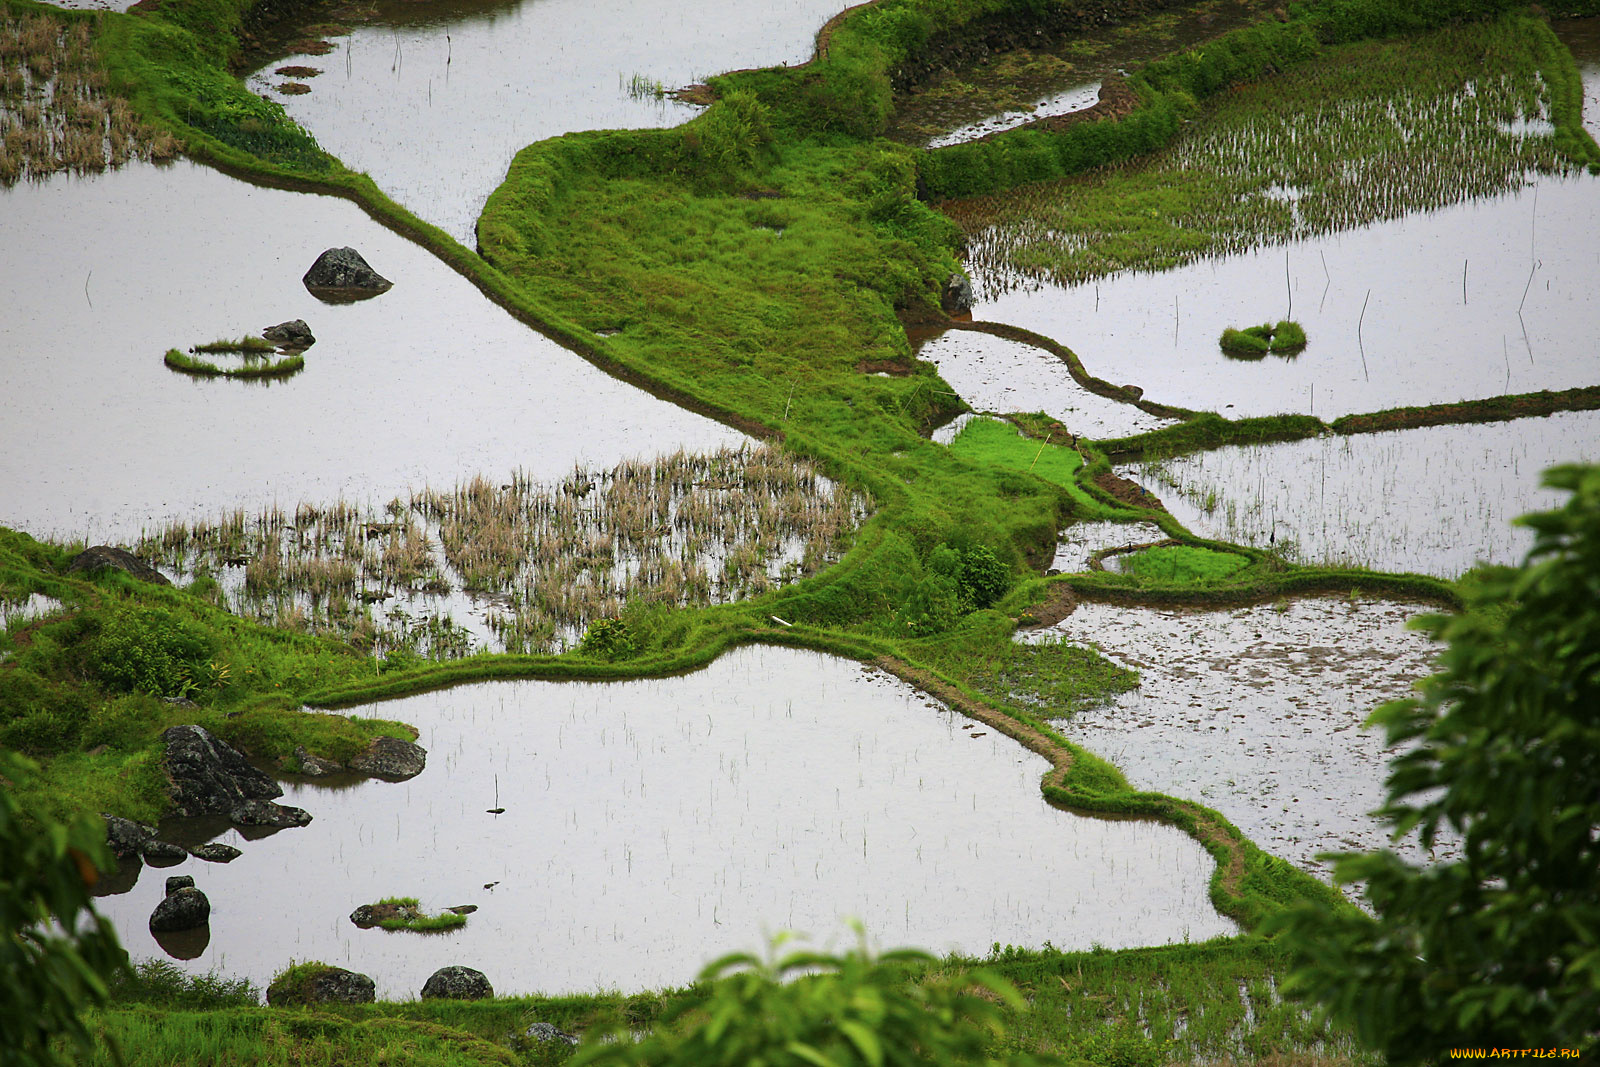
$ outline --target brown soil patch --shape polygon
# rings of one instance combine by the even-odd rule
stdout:
[[[288,95],[303,95],[311,92],[310,86],[300,82],[285,82],[276,86],[276,91],[281,94]]]
[[[336,45],[326,40],[304,40],[293,43],[290,47],[297,53],[308,55],[324,55],[334,51]]]
[[[280,76],[296,79],[314,77],[323,73],[322,69],[306,66],[290,65],[277,68],[274,73]]]
[[[861,360],[856,365],[857,371],[865,374],[881,373],[899,377],[908,376],[914,372],[914,367],[909,363],[897,360],[881,359],[877,360]]]
[[[1079,604],[1079,599],[1069,585],[1058,582],[1052,584],[1044,601],[1019,618],[1019,629],[1030,630],[1045,628],[1060,622],[1072,613]]]
[[[1160,499],[1141,486],[1134,482],[1110,472],[1105,472],[1095,476],[1094,481],[1097,486],[1120,502],[1135,507],[1163,511],[1167,511]]]

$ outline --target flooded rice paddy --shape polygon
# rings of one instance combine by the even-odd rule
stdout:
[[[282,101],[292,117],[312,132],[322,147],[354,169],[365,171],[395,200],[473,247],[477,216],[516,153],[530,143],[571,131],[673,126],[699,111],[662,93],[734,68],[801,63],[810,57],[819,26],[847,5],[846,0],[784,0],[756,5],[730,0],[684,5],[641,4],[636,0],[546,0],[540,2],[445,0],[419,5],[407,0],[379,0],[372,15],[331,41],[335,50],[323,55],[299,54],[275,60],[246,80],[251,89]],[[272,71],[283,65],[319,68],[321,75],[299,81],[312,91],[285,97],[274,88],[287,80]]]
[[[1542,470],[1561,463],[1600,461],[1600,412],[1572,412],[1505,422],[1431,427],[1383,433],[1325,437],[1280,444],[1233,447],[1158,461],[1148,461],[1117,469],[1154,492],[1183,524],[1202,537],[1283,550],[1292,560],[1455,577],[1480,562],[1517,565],[1532,543],[1532,531],[1509,524],[1519,515],[1560,505],[1566,494],[1539,487]]]
[[[747,646],[686,677],[606,683],[487,683],[385,703],[367,712],[414,723],[429,754],[427,770],[409,782],[291,787],[284,800],[314,813],[310,826],[239,844],[245,854],[226,867],[189,860],[174,869],[144,871],[130,892],[101,900],[135,957],[160,953],[144,926],[169,873],[193,874],[213,903],[209,943],[183,966],[265,980],[291,959],[319,959],[372,975],[380,996],[408,998],[437,967],[460,963],[484,970],[500,993],[641,989],[688,982],[708,958],[760,944],[771,930],[796,929],[827,938],[854,915],[882,942],[982,954],[993,944],[1119,947],[1208,938],[1234,929],[1208,902],[1211,857],[1177,829],[1137,820],[1089,820],[1048,808],[1038,790],[1046,761],[880,672],[811,652]],[[392,895],[416,895],[427,911],[473,903],[479,909],[459,932],[429,936],[356,929],[346,917],[357,905]]]
[[[1585,128],[1593,136],[1600,136],[1600,17],[1554,21],[1552,25],[1557,35],[1572,53],[1578,66],[1584,90],[1583,121]]]
[[[1237,417],[1296,412],[1322,417],[1595,384],[1600,375],[1591,340],[1600,332],[1600,304],[1591,299],[1592,280],[1600,264],[1600,178],[1582,176],[1534,178],[1519,192],[1371,225],[1360,229],[1157,272],[1130,273],[1070,286],[1047,284],[1000,293],[980,272],[974,279],[982,295],[974,317],[1026,327],[1075,350],[1090,373],[1116,383],[1140,385],[1150,400]],[[1248,362],[1227,358],[1216,343],[1223,329],[1291,317],[1303,325],[1310,343],[1302,354]],[[1005,384],[1023,388],[1024,376],[1013,369]]]
[[[1259,0],[1208,0],[1187,11],[1169,11],[1088,28],[1053,41],[995,54],[982,54],[976,61],[936,74],[928,83],[899,96],[885,136],[905,143],[933,148],[964,142],[1046,118],[1091,108],[1099,99],[1102,78],[1124,74],[1159,56],[1212,39],[1259,16],[1269,5]]]
[[[921,344],[917,357],[936,366],[941,376],[974,410],[1001,413],[1043,412],[1061,421],[1073,434],[1091,439],[1120,437],[1154,430],[1173,422],[1147,414],[1135,406],[1089,392],[1072,378],[1067,366],[1052,353],[1034,346],[975,331],[952,329]]]
[[[1381,735],[1361,727],[1377,704],[1408,695],[1412,681],[1432,672],[1433,647],[1425,636],[1405,627],[1408,618],[1431,610],[1423,605],[1319,598],[1211,612],[1146,609],[1084,603],[1058,624],[1021,636],[1030,642],[1055,637],[1093,644],[1114,661],[1141,672],[1141,686],[1106,705],[1053,723],[1064,735],[1120,767],[1134,788],[1191,798],[1216,808],[1262,848],[1327,878],[1329,867],[1315,858],[1321,853],[1384,848],[1388,831],[1368,814],[1382,803],[1388,756]],[[1399,850],[1412,861],[1426,858],[1412,842]]]
[[[507,477],[518,468],[542,479],[559,479],[579,460],[603,466],[666,449],[707,450],[740,444],[744,436],[617,381],[523,325],[430,254],[379,226],[346,200],[259,188],[186,162],[165,167],[143,164],[88,178],[61,176],[0,191],[0,308],[0,350],[7,351],[7,416],[0,424],[0,523],[40,536],[129,541],[169,520],[207,518],[226,508],[386,501],[414,487],[453,484],[463,476]],[[162,366],[164,351],[250,333],[295,317],[304,319],[316,337],[303,371],[285,381],[195,380]],[[325,248],[355,246],[395,287],[374,300],[328,305],[308,294],[300,277]]]
[[[1109,521],[1076,522],[1060,535],[1050,569],[1060,573],[1072,573],[1090,570],[1090,557],[1101,551],[1155,542],[1167,538],[1166,532],[1153,523],[1121,523]]]

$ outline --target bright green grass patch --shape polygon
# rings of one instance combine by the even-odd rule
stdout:
[[[417,932],[440,932],[465,926],[467,915],[447,911],[432,915],[422,914],[418,898],[411,897],[389,897],[379,901],[375,907],[379,909],[392,909],[396,914],[378,920],[377,925],[386,930],[407,930]]]
[[[196,353],[265,353],[276,351],[276,344],[258,336],[248,335],[238,339],[221,339],[208,343],[193,346],[190,351]]]
[[[248,1064],[254,1067],[298,1067],[309,1064],[366,1064],[403,1063],[413,1067],[515,1067],[519,1060],[507,1049],[482,1038],[433,1024],[386,1018],[356,1021],[318,1012],[291,1009],[233,1008],[204,1011],[175,1011],[140,1007],[89,1013],[88,1023],[121,1049],[122,1059],[114,1057],[104,1042],[88,1064],[97,1067],[124,1064],[128,1067],[169,1067],[173,1064]]]
[[[304,356],[297,352],[276,360],[247,361],[236,367],[222,367],[208,361],[197,359],[176,349],[171,349],[165,354],[164,363],[170,369],[193,376],[204,377],[225,377],[243,379],[281,378],[289,376],[303,369],[305,364]],[[230,349],[230,351],[249,351],[253,350]]]
[[[1422,37],[1362,42],[1334,49],[1277,77],[1262,79],[1216,97],[1210,111],[1167,148],[1136,164],[954,206],[952,211],[971,233],[996,225],[997,233],[973,245],[974,261],[987,274],[1068,284],[1128,269],[1152,270],[1336,231],[1520,188],[1529,170],[1555,171],[1569,166],[1548,126],[1554,103],[1549,86],[1564,84],[1572,61],[1543,20],[1510,15],[1491,22],[1453,26]]]
[[[1224,353],[1235,358],[1246,359],[1258,359],[1266,355],[1271,345],[1272,329],[1269,324],[1238,329],[1232,327],[1226,328],[1220,336],[1219,343]]]
[[[1077,484],[1074,475],[1083,464],[1083,457],[1071,448],[1025,437],[1011,424],[995,419],[977,418],[969,421],[948,447],[956,455],[980,462],[1030,473],[1063,488],[1080,504],[1096,512],[1103,508]]]
[[[1162,584],[1196,585],[1225,580],[1250,564],[1247,557],[1233,553],[1182,545],[1151,548],[1135,553],[1112,557],[1120,563],[1121,572],[1141,580]]]
[[[1271,351],[1275,354],[1292,355],[1304,350],[1307,345],[1307,339],[1304,329],[1299,323],[1292,320],[1281,320],[1273,327],[1271,341]]]

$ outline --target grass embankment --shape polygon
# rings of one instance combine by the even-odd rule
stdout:
[[[1318,1024],[1300,1007],[1281,998],[1276,984],[1288,960],[1268,942],[1244,940],[1110,952],[1024,951],[997,945],[986,959],[947,958],[929,969],[930,978],[982,964],[1012,980],[1031,1003],[1026,1014],[1007,1013],[1007,1035],[997,1052],[1027,1049],[1115,1067],[1158,1067],[1169,1063],[1261,1058],[1310,1049],[1336,1062],[1370,1062],[1348,1035]],[[317,1010],[253,1007],[258,993],[240,985],[181,976],[168,964],[144,964],[136,980],[118,989],[114,1006],[91,1017],[122,1045],[129,1067],[186,1062],[239,1062],[271,1067],[302,1063],[376,1062],[405,1049],[408,1062],[454,1067],[484,1064],[559,1064],[572,1054],[563,1043],[542,1044],[521,1035],[537,1020],[574,1033],[616,1021],[643,1030],[695,992],[692,987],[637,994],[507,997],[475,1001],[422,1000],[364,1005],[326,1005]],[[195,1060],[197,1048],[213,1058]]]
[[[40,759],[46,770],[35,779],[12,784],[28,809],[58,815],[97,809],[154,822],[169,804],[160,763],[160,733],[172,725],[198,723],[236,746],[264,757],[289,756],[298,743],[333,760],[349,760],[381,733],[410,739],[414,734],[403,724],[300,711],[304,693],[372,676],[380,666],[343,644],[252,624],[214,606],[206,599],[213,587],[203,578],[186,589],[160,587],[110,570],[90,577],[65,572],[73,552],[0,528],[0,600],[17,601],[36,593],[55,598],[61,608],[0,634],[0,746]]]
[[[1596,161],[1596,151],[1569,96],[1579,79],[1573,59],[1542,19],[1510,14],[1491,22],[1451,26],[1423,36],[1357,42],[1298,55],[1292,77],[1265,79],[1216,98],[1204,117],[1151,157],[1099,174],[1033,186],[1013,194],[945,205],[973,237],[968,255],[993,285],[1002,287],[1038,277],[1066,285],[1128,269],[1159,270],[1211,256],[1302,239],[1519,188],[1529,170],[1553,171]],[[1201,76],[1186,55],[1154,64],[1134,80],[1173,95]],[[1289,34],[1296,23],[1237,34]]]

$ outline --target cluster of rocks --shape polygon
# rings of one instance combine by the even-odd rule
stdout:
[[[307,825],[313,817],[305,810],[275,802],[284,790],[272,777],[254,766],[238,751],[197,724],[173,726],[161,735],[165,746],[163,769],[168,780],[173,814],[187,817],[220,816],[236,827],[268,832]],[[209,862],[228,862],[242,854],[236,847],[217,841],[189,847],[162,840],[154,827],[104,813],[109,850],[120,860],[138,859],[157,867],[175,865],[190,856]],[[349,763],[349,770],[391,780],[403,780],[423,771],[427,753],[419,745],[383,736]],[[331,761],[320,760],[301,748],[296,753],[305,774],[329,774],[346,769]]]
[[[317,968],[309,977],[301,976],[292,987],[280,978],[269,985],[266,996],[270,1005],[305,1005],[330,1002],[362,1003],[375,1001],[375,982],[370,976],[331,966]],[[422,999],[444,999],[473,1000],[494,997],[493,987],[483,972],[469,967],[454,965],[438,969],[426,980],[420,992]]]

